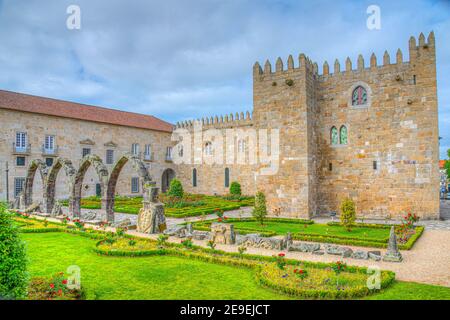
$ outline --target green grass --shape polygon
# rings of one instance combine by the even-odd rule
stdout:
[[[389,238],[389,229],[385,229],[364,227],[353,228],[351,232],[347,231],[343,226],[331,226],[324,224],[303,224],[283,222],[271,222],[269,219],[264,226],[255,221],[247,221],[239,222],[233,221],[235,229],[244,228],[250,228],[263,231],[272,231],[279,235],[283,235],[289,232],[293,233],[312,234],[318,234],[332,236],[349,237],[353,238],[370,239],[383,240]]]
[[[424,284],[409,282],[401,282],[397,281],[388,289],[376,294],[363,298],[369,300],[450,300],[450,288],[448,287],[439,286]]]
[[[184,207],[165,207],[165,213],[167,217],[188,217],[214,213],[215,208],[225,211],[236,210],[243,206],[253,206],[255,200],[251,197],[244,197],[240,200],[232,200],[219,196],[212,196],[196,194],[186,194],[185,198],[190,199],[192,204]],[[140,209],[142,208],[142,197],[126,197],[116,196],[115,200],[114,211],[119,213],[138,214]],[[81,199],[81,208],[88,209],[101,209],[101,199],[98,197],[93,196]],[[68,201],[66,200],[61,203],[66,206],[68,206]],[[164,194],[161,198],[165,198]]]
[[[87,290],[87,299],[231,299],[290,299],[290,297],[261,287],[256,283],[253,271],[245,268],[208,263],[197,260],[171,256],[156,256],[135,258],[103,256],[95,255],[92,249],[97,241],[75,235],[62,233],[21,234],[27,244],[28,255],[30,260],[29,269],[31,276],[42,276],[49,277],[57,272],[64,271],[71,265],[78,265],[81,269],[81,280],[83,287]],[[365,299],[443,299],[450,300],[450,288],[414,283],[396,282],[393,286]]]
[[[135,258],[111,257],[99,256],[93,253],[92,249],[97,241],[73,235],[62,233],[46,233],[44,234],[22,234],[27,243],[28,254],[30,258],[30,271],[32,276],[50,276],[61,271],[65,271],[69,265],[78,265],[81,269],[81,281],[83,286],[87,291],[88,298],[95,299],[211,299],[287,299],[288,297],[260,287],[254,279],[254,271],[247,269],[202,262],[201,261],[169,256],[159,256]]]

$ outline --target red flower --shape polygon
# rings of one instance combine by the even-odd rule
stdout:
[[[218,222],[222,222],[222,218],[219,217],[218,220]]]
[[[222,218],[225,220],[228,218],[225,216]]]
[[[59,289],[57,294],[60,296],[62,295],[62,289]]]
[[[68,281],[65,279],[62,281],[62,284],[66,285]]]
[[[56,286],[52,283],[50,285],[51,290],[52,289]]]
[[[286,255],[283,253],[279,253],[278,255],[279,257],[283,257]]]
[[[304,271],[303,270],[299,270],[300,273],[302,274]]]

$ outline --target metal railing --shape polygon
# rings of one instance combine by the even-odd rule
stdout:
[[[16,143],[13,143],[13,153],[18,154],[29,154],[31,151],[31,144],[27,144],[26,146],[17,146]]]
[[[56,146],[53,148],[45,148],[45,145],[42,145],[41,149],[42,151],[42,155],[47,156],[56,156],[58,153],[58,146]]]

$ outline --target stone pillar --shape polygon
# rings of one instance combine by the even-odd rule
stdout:
[[[163,204],[159,202],[158,197],[158,188],[152,186],[149,188],[145,188],[145,192],[144,196],[143,207],[140,211],[138,216],[137,227],[137,232],[152,234],[159,233],[163,232],[166,228],[166,224]]]

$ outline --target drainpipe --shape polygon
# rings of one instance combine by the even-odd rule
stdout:
[[[6,175],[6,200],[8,204],[9,202],[9,172],[8,163],[6,160],[6,171],[5,169]]]

